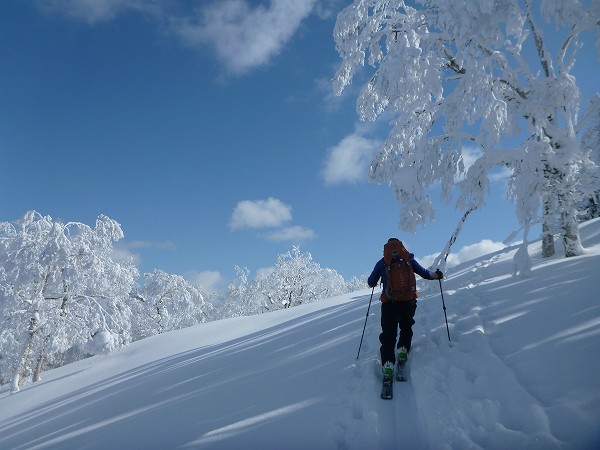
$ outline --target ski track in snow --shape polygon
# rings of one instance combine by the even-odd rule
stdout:
[[[379,423],[379,411],[370,404],[364,401],[365,396],[359,395],[361,391],[367,390],[372,391],[375,397],[378,387],[374,375],[368,373],[368,364],[373,361],[371,340],[373,332],[372,325],[375,318],[373,312],[376,306],[374,303],[371,307],[364,336],[359,359],[344,369],[341,375],[340,393],[338,397],[339,401],[335,408],[342,413],[334,417],[331,430],[332,436],[337,449],[344,450],[363,447],[380,441],[381,437],[378,433]]]
[[[373,368],[377,362],[373,343],[378,341],[377,332],[374,328],[379,325],[379,317],[375,312],[378,307],[375,296],[371,306],[359,359],[347,367],[342,374],[341,391],[337,408],[342,413],[333,419],[332,434],[337,449],[343,450],[373,447],[378,448],[390,448],[396,444],[390,440],[394,419],[392,414],[391,403],[387,405],[378,397],[382,382]],[[364,395],[365,391],[373,395]]]
[[[333,420],[332,427],[332,436],[337,449],[342,450],[371,448],[380,449],[408,448],[415,449],[426,448],[422,439],[416,400],[410,378],[410,363],[407,367],[408,382],[394,382],[394,398],[390,400],[381,399],[380,394],[382,380],[381,363],[379,357],[380,307],[378,296],[374,295],[359,359],[344,370],[342,377],[340,400],[336,407],[344,413]]]

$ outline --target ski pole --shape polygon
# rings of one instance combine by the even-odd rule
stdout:
[[[447,330],[448,338],[449,342],[451,342],[448,324],[446,310],[443,293],[441,281],[441,278],[438,278],[440,289],[441,296],[443,307],[445,319]],[[441,272],[438,267],[436,271],[436,273],[441,273]]]
[[[364,325],[359,347],[357,355],[357,361],[359,358],[360,352],[363,340],[367,322],[369,314],[370,308],[371,303],[375,287],[373,287],[367,311]]]

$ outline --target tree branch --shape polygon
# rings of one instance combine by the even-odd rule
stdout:
[[[458,64],[456,61],[455,57],[450,54],[446,48],[444,48],[444,52],[446,57],[448,58],[448,63],[444,66],[452,70],[458,74],[464,75],[466,73],[466,69]]]
[[[553,68],[551,63],[551,59],[549,58],[545,49],[542,35],[535,23],[533,19],[533,14],[531,8],[531,0],[526,0],[527,14],[527,20],[530,25],[532,34],[534,39],[537,52],[540,58],[540,60],[545,76],[549,78],[552,76]]]

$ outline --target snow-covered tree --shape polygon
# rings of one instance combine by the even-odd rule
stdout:
[[[327,268],[321,268],[319,264],[314,262],[310,253],[302,253],[299,247],[294,246],[292,250],[278,256],[276,265],[273,272],[267,278],[266,288],[270,304],[266,306],[270,309],[287,308],[333,296],[346,292],[345,280],[335,270]]]
[[[250,281],[250,269],[235,266],[237,276],[228,286],[223,299],[219,302],[217,316],[219,318],[235,317],[254,314],[261,312],[254,297],[256,290],[256,283]]]
[[[347,292],[347,286],[342,276],[332,269],[320,267],[318,263],[314,262],[310,253],[302,253],[299,247],[294,246],[291,251],[278,255],[276,265],[270,273],[257,276],[253,281],[249,280],[250,270],[236,267],[238,278],[230,284],[224,304],[224,311],[220,316],[225,317],[255,314],[285,308],[315,301]]]
[[[365,274],[361,276],[352,276],[346,283],[346,292],[352,292],[364,289],[366,289],[368,286],[367,282],[368,274]]]
[[[168,274],[161,270],[154,270],[153,272],[144,274],[144,284],[136,294],[132,295],[134,301],[132,305],[135,316],[133,335],[133,340],[141,339],[149,336],[187,327],[207,321],[204,309],[209,308],[200,289],[191,284],[181,276]]]
[[[359,68],[367,63],[377,69],[358,95],[357,110],[362,120],[376,120],[382,116],[391,121],[393,127],[371,166],[370,177],[372,181],[389,184],[401,204],[400,227],[409,232],[435,218],[435,212],[427,189],[439,182],[443,199],[448,202],[458,188],[457,206],[466,212],[482,206],[490,188],[489,171],[497,167],[509,167],[513,173],[509,181],[509,196],[515,201],[518,219],[526,230],[536,220],[541,206],[545,254],[553,253],[553,233],[560,232],[567,257],[582,253],[577,221],[577,207],[584,185],[597,184],[590,176],[592,164],[588,153],[582,150],[578,139],[587,118],[579,116],[584,101],[572,72],[582,33],[599,28],[600,1],[580,2],[576,0],[416,0],[411,3],[400,0],[356,0],[338,15],[334,33],[337,50],[343,60],[334,80],[334,91],[339,95],[353,79]],[[481,154],[471,167],[466,168],[462,149],[466,145],[479,147]],[[594,108],[589,106],[585,114],[594,114]]]
[[[7,382],[12,378],[12,390],[16,391],[27,376],[36,381],[45,364],[56,366],[78,358],[82,354],[93,354],[112,350],[129,342],[131,314],[128,304],[128,297],[138,273],[132,260],[118,261],[113,258],[113,243],[124,236],[117,222],[105,216],[98,216],[95,228],[76,222],[64,223],[32,211],[16,222],[0,224],[0,344],[0,382]]]

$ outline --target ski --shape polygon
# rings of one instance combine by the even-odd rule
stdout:
[[[406,382],[408,381],[405,375],[405,373],[406,361],[399,361],[397,365],[397,368],[395,377],[396,381],[402,382]]]
[[[384,379],[381,392],[381,398],[384,399],[392,399],[393,397],[393,379],[389,378],[384,378]]]

